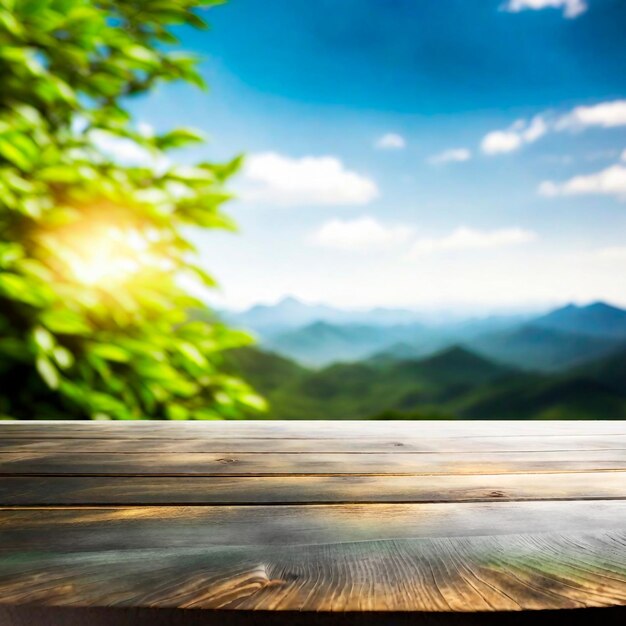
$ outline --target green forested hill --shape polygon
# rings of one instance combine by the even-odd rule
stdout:
[[[493,362],[460,347],[453,347],[428,358],[419,360],[389,361],[375,359],[358,363],[337,364],[318,370],[307,369],[283,357],[251,348],[235,351],[229,356],[229,366],[246,377],[254,387],[268,398],[270,405],[270,417],[276,419],[419,419],[428,418],[485,419],[626,419],[626,352],[592,364],[584,371],[574,370],[556,375],[525,372]]]
[[[626,396],[626,348],[616,352],[605,358],[586,365],[577,370],[580,375],[588,377],[601,383],[607,386],[622,396]]]
[[[517,381],[513,380],[507,385],[482,389],[476,394],[467,398],[460,412],[461,416],[470,419],[626,419],[626,398],[617,393],[605,384],[587,377],[571,375],[565,376],[528,378]]]
[[[601,358],[613,352],[621,342],[613,337],[597,335],[577,334],[568,331],[529,324],[515,329],[499,333],[494,333],[475,338],[467,344],[474,350],[487,357],[525,369],[553,372],[576,366],[594,359]]]

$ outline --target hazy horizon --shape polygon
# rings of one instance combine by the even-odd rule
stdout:
[[[274,300],[258,301],[242,307],[218,306],[216,301],[212,302],[214,308],[233,314],[245,313],[259,307],[274,308],[290,302],[312,308],[326,308],[348,313],[364,313],[376,311],[401,311],[423,316],[433,321],[459,321],[474,318],[478,319],[493,316],[527,316],[540,315],[570,306],[582,308],[600,304],[624,310],[625,308],[614,302],[606,300],[595,300],[574,302],[570,301],[525,307],[462,307],[446,307],[426,306],[422,307],[382,306],[378,305],[370,306],[341,306],[326,302],[311,301],[297,297],[291,294],[287,294]]]

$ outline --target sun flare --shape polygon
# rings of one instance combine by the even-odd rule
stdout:
[[[163,260],[158,258],[152,250],[151,242],[147,236],[135,229],[124,228],[113,226],[93,225],[88,228],[77,230],[63,237],[63,256],[73,278],[86,286],[99,287],[107,287],[130,281],[146,268],[163,267]]]

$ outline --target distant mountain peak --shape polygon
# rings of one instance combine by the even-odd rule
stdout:
[[[436,363],[453,363],[460,366],[493,365],[492,361],[474,352],[461,344],[454,344],[424,359],[423,362],[432,365]]]
[[[604,301],[598,300],[584,305],[580,305],[573,303],[569,303],[546,314],[547,316],[566,313],[570,314],[588,311],[607,311],[618,312],[626,314],[626,311],[625,311],[614,305],[608,303]]]
[[[546,315],[550,315],[560,313],[571,313],[579,310],[584,307],[573,303],[569,303],[552,311]]]
[[[590,304],[581,306],[570,304],[555,310],[533,321],[532,325],[564,332],[595,336],[617,337],[626,339],[626,311],[602,301],[597,301]]]
[[[589,310],[602,311],[606,311],[622,313],[626,314],[626,312],[619,308],[603,301],[596,301],[585,307],[580,308],[585,308]]]
[[[259,303],[252,306],[248,311],[263,310],[261,311],[272,310],[278,310],[286,308],[297,307],[305,307],[308,306],[298,300],[292,296],[288,296],[278,300],[274,303]]]
[[[282,298],[277,302],[275,306],[282,307],[292,306],[303,307],[308,306],[294,296],[289,295]]]

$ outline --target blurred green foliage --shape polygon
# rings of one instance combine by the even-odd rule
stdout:
[[[207,28],[201,12],[216,1],[207,0],[0,0],[0,335],[0,417],[20,419],[188,419],[237,418],[263,408],[263,402],[237,377],[223,373],[220,352],[247,342],[247,337],[216,322],[190,321],[188,311],[204,306],[180,286],[187,279],[213,286],[213,279],[194,263],[194,249],[184,227],[234,228],[219,208],[229,197],[222,186],[240,163],[173,165],[164,153],[202,140],[196,132],[182,127],[160,135],[134,122],[126,107],[130,98],[147,94],[160,83],[181,80],[203,87],[194,57],[172,50],[177,42],[173,31],[180,26]],[[119,158],[120,153],[135,155],[132,163]]]

